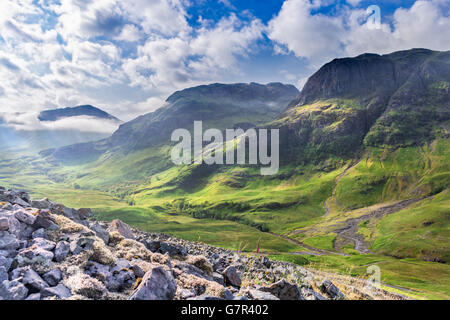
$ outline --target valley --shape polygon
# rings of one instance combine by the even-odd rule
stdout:
[[[76,144],[42,152],[38,155],[11,158],[3,157],[0,162],[0,184],[12,188],[26,189],[34,199],[47,196],[70,207],[91,207],[96,219],[108,221],[118,219],[146,231],[165,233],[185,239],[252,254],[258,250],[273,259],[292,262],[319,271],[331,271],[343,276],[367,278],[367,266],[379,265],[384,288],[419,299],[450,299],[450,156],[449,124],[450,118],[450,52],[438,52],[422,49],[415,49],[386,55],[364,55],[354,58],[332,60],[310,78],[300,94],[293,86],[278,84],[246,84],[201,86],[177,92],[168,98],[166,106],[122,125],[112,136],[99,141]],[[193,120],[203,120],[206,128],[280,128],[281,167],[276,175],[260,176],[260,167],[253,165],[217,165],[195,164],[176,166],[170,162],[170,132],[176,128],[192,128]]]

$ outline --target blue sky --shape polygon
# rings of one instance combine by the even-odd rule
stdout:
[[[0,113],[12,123],[22,122],[32,129],[36,113],[43,109],[72,106],[80,104],[93,104],[127,121],[164,105],[164,99],[174,91],[196,85],[217,82],[281,82],[294,84],[300,89],[310,75],[326,62],[336,57],[355,56],[365,52],[384,53],[415,47],[425,47],[438,50],[449,50],[450,29],[449,4],[447,0],[186,0],[1,0],[0,8]],[[373,4],[381,8],[381,22],[374,28],[369,25],[366,9]]]

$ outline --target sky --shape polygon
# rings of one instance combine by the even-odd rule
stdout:
[[[325,63],[337,57],[355,56],[367,52],[383,54],[399,50],[421,47],[437,50],[450,50],[450,0],[190,0],[0,0],[0,114],[5,122],[21,128],[40,128],[35,117],[40,110],[88,104],[96,106],[125,121],[155,110],[163,105],[166,98],[175,91],[202,84],[245,82],[280,82],[294,84],[300,90],[309,76]],[[380,21],[374,21],[373,12],[367,13],[367,8],[374,5],[380,7]]]

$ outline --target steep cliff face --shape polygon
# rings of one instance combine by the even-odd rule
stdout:
[[[424,49],[414,49],[386,55],[365,54],[354,58],[336,59],[324,66],[309,79],[299,96],[290,103],[288,109],[271,126],[280,128],[282,133],[282,149],[289,155],[288,159],[304,161],[319,159],[330,155],[343,156],[352,156],[366,146],[383,146],[396,147],[421,143],[439,134],[446,134],[450,117],[449,93],[450,75],[450,52],[436,52]]]

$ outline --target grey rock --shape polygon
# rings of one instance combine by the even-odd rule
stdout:
[[[97,222],[95,222],[95,223],[91,225],[90,229],[94,231],[97,236],[104,241],[105,244],[108,244],[110,235],[109,236],[109,232],[105,229]]]
[[[136,278],[142,278],[144,277],[145,273],[139,265],[135,264],[132,263],[130,267],[130,268],[133,272]]]
[[[20,205],[20,206],[24,207],[28,207],[31,205],[26,201],[25,201],[19,197],[18,196],[14,198],[11,202],[11,203]]]
[[[0,284],[0,297],[1,297],[6,300],[23,300],[28,294],[28,289],[21,283],[17,280],[10,281],[6,280],[1,283]]]
[[[80,218],[80,219],[84,220],[89,218],[90,216],[91,218],[93,214],[90,208],[81,208],[78,210],[78,214]]]
[[[212,301],[216,301],[225,300],[225,299],[213,296],[209,296],[209,295],[204,294],[202,295],[186,299],[189,300],[197,300]]]
[[[4,217],[1,217],[0,220],[0,231],[8,231],[9,229],[9,222],[8,218]]]
[[[66,285],[60,284],[58,286],[52,287],[45,288],[45,289],[41,291],[41,294],[42,298],[55,296],[60,299],[67,299],[71,297],[72,295],[70,289],[65,286]]]
[[[0,283],[4,282],[2,281],[8,280],[9,276],[8,278],[8,273],[5,267],[4,266],[0,266]]]
[[[302,288],[302,295],[304,296],[305,300],[327,300],[327,299],[312,289],[310,288]]]
[[[158,252],[160,247],[161,243],[160,241],[149,241],[146,239],[141,242],[146,246],[146,248],[149,250],[154,253]]]
[[[18,249],[20,245],[16,237],[8,232],[6,231],[0,231],[0,250],[14,250]]]
[[[146,273],[140,284],[130,297],[131,300],[171,300],[174,298],[177,287],[176,282],[172,275],[168,272],[162,267],[158,266],[151,269]]]
[[[12,214],[7,217],[9,225],[9,227],[8,232],[12,234],[18,238],[20,238],[21,231],[23,230],[23,227],[19,221],[18,221]]]
[[[76,238],[70,242],[70,252],[75,255],[76,255],[84,251],[92,249],[94,241],[96,240],[94,238],[86,237],[81,237],[83,236]]]
[[[169,254],[169,256],[178,256],[183,257],[187,256],[187,252],[186,248],[182,246],[177,244],[173,244],[166,242],[160,242],[160,247],[158,251],[162,254]]]
[[[234,266],[230,266],[226,268],[222,274],[223,274],[225,285],[231,285],[236,287],[240,287],[242,282],[241,281],[240,277],[235,267]]]
[[[54,219],[51,215],[49,211],[49,210],[44,209],[38,211],[35,222],[33,225],[35,229],[43,228],[45,229],[54,230],[58,230],[59,228],[56,224]]]
[[[112,221],[107,231],[110,232],[117,232],[125,238],[132,239],[134,240],[135,238],[134,234],[131,229],[130,226],[118,219]]]
[[[8,272],[13,262],[13,260],[12,258],[8,258],[4,256],[0,256],[0,267],[6,268],[4,269]]]
[[[214,280],[210,276],[206,274],[206,272],[195,266],[187,263],[185,262],[178,262],[173,266],[174,272],[179,274],[182,273],[193,275],[197,277],[206,279],[207,280]]]
[[[113,275],[110,271],[110,267],[96,262],[90,261],[88,261],[85,271],[86,274],[103,282],[106,282],[107,278]]]
[[[342,293],[340,291],[330,280],[326,279],[321,283],[320,288],[323,293],[327,293],[332,299],[339,300],[343,299],[344,297]]]
[[[23,277],[22,282],[25,285],[31,290],[35,290],[40,291],[48,287],[48,285],[33,269],[29,268],[28,268]]]
[[[213,274],[213,280],[221,285],[223,285],[224,287],[225,284],[223,275],[215,272]]]
[[[34,240],[33,238],[32,245],[33,245],[48,251],[52,251],[56,246],[56,244],[52,241],[42,238],[35,238]]]
[[[54,269],[46,273],[42,276],[45,281],[52,287],[58,285],[62,278],[62,273],[60,269]]]
[[[17,256],[17,261],[20,266],[32,264],[39,264],[46,267],[49,267],[54,256],[53,252],[43,249],[35,245],[31,246],[31,247],[21,250]]]
[[[60,241],[56,246],[54,253],[54,258],[56,262],[60,262],[64,260],[67,256],[70,250],[70,244],[66,241]]]
[[[37,200],[32,200],[30,204],[31,206],[31,207],[39,209],[50,209],[52,206],[53,205],[52,202],[50,202],[48,198],[43,198],[45,199]]]
[[[19,210],[14,213],[14,217],[21,222],[22,222],[29,225],[33,225],[36,219],[37,218],[33,215],[29,213],[24,210]]]
[[[268,292],[279,298],[281,300],[304,300],[304,297],[302,295],[300,290],[296,284],[292,284],[283,279],[273,284],[268,287],[264,287],[259,290],[263,291]]]
[[[28,301],[32,300],[30,301],[40,300],[41,298],[41,294],[39,293],[33,293],[35,294],[31,294],[24,300],[30,300]]]
[[[256,300],[281,300],[270,293],[262,291],[255,289],[249,289],[247,292],[251,299]]]
[[[39,238],[48,239],[48,236],[44,228],[40,228],[38,229],[32,233],[31,237],[34,238],[32,239]]]

